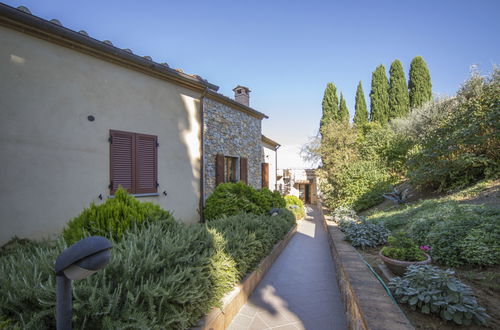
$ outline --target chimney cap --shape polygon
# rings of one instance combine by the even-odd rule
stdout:
[[[247,92],[245,93],[248,93],[252,91],[247,87],[239,85],[237,85],[234,89],[233,87],[233,91],[236,92],[236,90],[241,89],[243,89]]]

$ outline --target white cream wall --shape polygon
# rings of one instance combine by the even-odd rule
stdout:
[[[273,146],[268,144],[264,142],[262,142],[262,144],[264,152],[264,162],[269,163],[269,186],[268,188],[273,191],[276,190],[276,152]]]
[[[158,176],[160,196],[141,199],[158,203],[162,208],[173,211],[175,217],[185,222],[195,222],[199,220],[198,210],[199,202],[200,130],[198,93],[167,82],[0,26],[0,153],[1,157],[0,188],[0,246],[14,235],[19,237],[38,238],[60,232],[65,223],[93,201],[99,203],[100,194],[106,199],[109,194],[109,147],[108,138],[110,129],[157,135],[160,145],[158,151]],[[96,117],[92,123],[86,119],[89,115]]]

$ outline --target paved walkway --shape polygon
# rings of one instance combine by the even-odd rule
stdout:
[[[306,207],[307,213],[306,218],[299,227],[297,232],[253,293],[248,301],[239,312],[228,329],[234,330],[247,329],[294,329],[329,330],[346,329],[346,321],[344,307],[341,300],[336,280],[335,270],[330,251],[326,233],[321,222],[321,215],[316,207]]]

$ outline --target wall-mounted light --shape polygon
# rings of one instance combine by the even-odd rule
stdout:
[[[163,195],[166,196],[167,196],[167,192],[165,191],[163,191]]]
[[[88,121],[93,122],[95,119],[96,118],[92,115],[90,115],[87,117]]]

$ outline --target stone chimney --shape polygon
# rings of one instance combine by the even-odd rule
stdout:
[[[238,85],[233,90],[235,93],[235,101],[242,104],[246,106],[249,106],[249,94],[251,91],[246,87]]]

